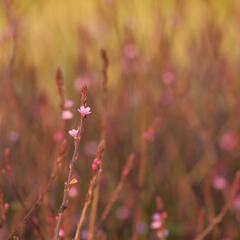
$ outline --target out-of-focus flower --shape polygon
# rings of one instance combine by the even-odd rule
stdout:
[[[94,159],[91,166],[94,173],[95,172],[96,172],[100,170],[101,166],[101,160],[97,158],[95,159]]]
[[[97,144],[98,145],[96,141],[90,141],[88,142],[84,145],[84,149],[85,153],[92,156],[96,153],[97,148]]]
[[[82,115],[80,116],[85,117],[90,114],[91,114],[91,110],[90,107],[86,106],[88,107],[82,106],[78,109],[78,112]]]
[[[89,86],[90,82],[90,79],[88,75],[83,75],[79,77],[74,81],[74,87],[77,91],[81,91],[82,87],[85,86]]]
[[[158,213],[154,213],[152,217],[152,221],[150,226],[152,230],[154,230],[159,240],[161,240],[165,239],[168,235],[168,231],[165,227],[166,217],[167,219],[167,213],[165,212],[156,212]]]
[[[98,73],[94,73],[95,72],[91,73],[86,73],[79,76],[74,82],[74,86],[75,90],[80,92],[83,86],[87,86],[89,89],[89,87],[94,85],[98,85],[100,81],[99,81],[98,77]]]
[[[123,221],[129,218],[130,214],[130,212],[128,208],[124,207],[119,207],[116,211],[116,215],[118,219]]]
[[[69,191],[69,196],[70,198],[74,198],[77,197],[78,193],[78,189],[75,187],[71,187]]]
[[[235,209],[240,210],[240,194],[238,194],[235,198],[233,202],[233,205]]]
[[[146,223],[142,222],[138,223],[136,227],[136,231],[141,235],[144,235],[147,231],[148,227]]]
[[[125,45],[123,49],[124,57],[127,59],[131,60],[135,59],[138,55],[139,53],[138,49],[136,45],[132,43],[128,43],[130,44]]]
[[[66,99],[64,104],[64,108],[71,108],[74,104],[74,102],[70,99]]]
[[[8,135],[8,139],[12,142],[17,142],[19,139],[19,134],[15,131],[10,131]]]
[[[69,120],[73,118],[73,115],[71,111],[69,110],[64,110],[62,113],[62,119],[65,120]]]
[[[161,221],[155,221],[151,223],[151,229],[159,229],[162,225]]]
[[[226,151],[231,151],[235,149],[238,143],[238,139],[236,135],[232,133],[228,132],[229,133],[225,133],[221,138],[220,137],[219,144],[221,148],[222,149]]]
[[[213,184],[212,182],[214,188],[217,190],[223,190],[226,186],[226,179],[224,177],[220,176],[216,176],[215,178],[214,176],[213,182]]]
[[[82,229],[81,236],[83,240],[87,240],[89,238],[89,234],[88,230],[84,229],[83,231]]]
[[[168,71],[169,72],[164,72],[162,75],[162,79],[164,84],[168,86],[172,84],[175,80],[175,76],[172,72]]]
[[[155,132],[153,128],[150,128],[144,132],[143,135],[144,140],[149,141],[149,142],[153,141]]]
[[[167,239],[165,238],[169,236],[169,231],[166,229],[161,230],[163,231],[158,231],[157,234],[158,238],[161,239]]]
[[[10,204],[7,202],[5,202],[4,205],[4,209],[7,210],[10,208]]]
[[[72,129],[68,131],[69,135],[70,135],[74,138],[76,138],[78,133],[78,130],[76,129]]]
[[[59,237],[64,237],[65,235],[65,233],[63,229],[61,228],[59,231]]]
[[[54,134],[53,139],[54,137],[54,140],[56,143],[60,143],[64,138],[64,134],[61,130],[57,130]]]
[[[173,106],[175,102],[175,98],[174,94],[170,91],[164,91],[161,96],[160,99],[160,104],[164,107],[169,107]]]

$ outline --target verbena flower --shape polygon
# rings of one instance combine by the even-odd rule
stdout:
[[[100,170],[101,166],[101,160],[97,158],[95,159],[94,159],[91,166],[94,173],[95,172],[96,172]]]
[[[70,99],[66,99],[64,105],[65,108],[71,108],[74,104],[74,102]]]
[[[84,117],[88,115],[91,114],[91,111],[90,107],[86,106],[88,107],[86,107],[82,105],[78,110],[78,112],[82,115],[80,116]]]
[[[65,120],[69,120],[73,118],[73,115],[71,111],[67,110],[66,110],[62,112],[62,119]]]
[[[78,133],[78,130],[76,129],[72,129],[68,131],[69,135],[70,135],[74,138],[76,138]]]

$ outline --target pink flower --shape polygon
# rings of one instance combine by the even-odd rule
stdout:
[[[4,202],[4,209],[7,210],[9,209],[10,205],[10,204],[6,202],[5,204]]]
[[[17,142],[19,140],[19,136],[18,132],[15,131],[11,131],[8,135],[9,140],[12,142]]]
[[[217,190],[223,190],[226,186],[226,179],[224,177],[220,176],[216,176],[213,180],[213,187]]]
[[[229,132],[226,133],[220,138],[219,143],[220,147],[224,150],[226,151],[230,151],[234,150],[237,146],[238,142],[238,138],[237,138],[236,134]]]
[[[64,105],[65,108],[71,108],[74,104],[74,102],[70,99],[66,99]]]
[[[137,46],[132,43],[127,44],[125,47],[124,45],[123,53],[125,58],[131,60],[135,59],[138,56],[139,52]]]
[[[64,134],[61,130],[57,130],[54,134],[53,139],[54,137],[54,140],[56,143],[60,143],[64,138]]]
[[[164,72],[162,76],[163,83],[168,86],[172,84],[175,80],[175,75],[171,72]]]
[[[91,141],[87,142],[84,146],[84,150],[86,154],[93,156],[95,155],[97,149],[97,145],[98,145],[96,141]]]
[[[68,131],[69,135],[70,135],[74,138],[76,138],[78,134],[78,130],[77,129],[73,129]]]
[[[155,133],[153,128],[150,128],[144,132],[143,135],[144,140],[149,141],[149,142],[153,141],[154,137],[154,135]]]
[[[90,107],[81,106],[78,110],[78,112],[82,115],[80,116],[84,117],[88,115],[91,114],[91,110]]]
[[[65,120],[69,120],[73,118],[73,115],[71,111],[67,110],[66,110],[62,112],[62,119]]]
[[[97,158],[95,159],[94,159],[91,166],[94,173],[95,172],[96,172],[100,170],[101,166],[101,160]]]
[[[116,210],[116,214],[117,218],[119,218],[121,220],[125,220],[129,218],[130,216],[130,212],[128,208],[124,207],[120,207]]]
[[[78,189],[75,187],[71,187],[69,191],[69,196],[70,198],[74,198],[77,197],[78,193]]]
[[[158,229],[162,227],[162,225],[161,221],[155,221],[151,223],[151,229]]]
[[[65,235],[65,233],[63,229],[61,228],[59,232],[59,237],[64,237]]]
[[[238,194],[234,200],[233,204],[235,209],[240,210],[240,194]]]

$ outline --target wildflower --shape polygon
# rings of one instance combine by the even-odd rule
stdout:
[[[91,114],[91,110],[90,107],[86,106],[88,107],[86,107],[82,105],[78,110],[78,112],[82,115],[80,116],[85,117],[90,114]]]
[[[143,135],[144,140],[149,141],[149,142],[153,141],[155,132],[153,128],[150,128],[144,132]]]
[[[73,129],[68,131],[69,135],[71,135],[73,138],[77,138],[78,132],[78,130],[77,129]]]
[[[84,229],[83,231],[82,229],[81,236],[83,240],[87,240],[89,238],[89,234],[88,230]]]
[[[74,84],[74,88],[78,91],[82,91],[81,90],[84,85],[86,86],[89,86],[91,81],[91,79],[89,75],[87,74],[85,74],[80,76],[75,80]]]
[[[162,76],[163,83],[168,86],[172,84],[175,80],[175,76],[174,73],[170,72],[164,72]]]
[[[95,159],[94,159],[91,166],[94,173],[95,172],[96,172],[100,170],[101,166],[101,160],[97,158]]]
[[[62,119],[65,120],[69,120],[73,118],[73,115],[71,111],[67,110],[66,110],[62,112]]]
[[[65,235],[65,233],[63,229],[61,228],[59,231],[59,237],[64,237]]]
[[[74,104],[74,102],[70,99],[66,99],[64,105],[65,108],[71,108]]]
[[[168,235],[169,234],[167,229],[165,228],[165,224],[167,216],[167,213],[165,212],[158,212],[154,214],[153,213],[151,225],[151,229],[154,230],[158,239],[161,240],[165,239]]]
[[[95,141],[90,141],[88,142],[84,145],[84,149],[85,153],[92,156],[96,153],[97,147],[97,142]]]
[[[221,138],[220,137],[219,144],[221,148],[222,149],[226,151],[230,151],[234,150],[237,146],[238,142],[238,139],[236,135],[230,132],[225,133]]]
[[[130,43],[126,45],[123,50],[124,57],[129,60],[134,60],[139,54],[139,52],[137,46],[132,43]]]
[[[5,202],[4,205],[4,209],[7,210],[9,209],[10,205],[9,203]]]
[[[213,187],[217,190],[223,190],[226,186],[226,179],[224,177],[220,176],[216,176],[213,180]]]
[[[60,143],[64,138],[64,134],[61,130],[57,130],[54,134],[53,136],[54,140],[56,143]]]
[[[142,222],[141,222],[139,223],[138,223],[136,227],[136,232],[137,230],[138,234],[142,235],[146,234],[147,230],[147,228],[148,228],[146,223]]]
[[[123,221],[129,218],[130,214],[130,212],[128,208],[124,207],[120,207],[116,210],[116,214],[117,218]]]
[[[18,132],[14,131],[10,131],[8,135],[8,139],[12,142],[16,142],[19,140],[19,136],[20,137]]]
[[[78,189],[75,187],[71,187],[69,191],[69,196],[70,198],[74,198],[77,197],[78,193]]]
[[[238,194],[235,198],[233,202],[233,205],[235,209],[240,210],[240,194]]]

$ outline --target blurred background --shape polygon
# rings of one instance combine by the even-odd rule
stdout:
[[[97,0],[93,1],[61,0],[0,0],[0,148],[2,169],[0,190],[1,220],[0,239],[7,239],[12,230],[16,229],[16,239],[50,239],[54,230],[56,215],[61,203],[64,183],[68,170],[68,163],[73,150],[73,141],[67,130],[76,127],[79,120],[80,92],[83,84],[88,85],[88,104],[93,112],[86,120],[84,135],[80,145],[79,159],[73,172],[79,183],[73,187],[70,203],[63,222],[61,239],[72,239],[92,173],[91,166],[102,131],[102,119],[106,118],[106,150],[104,155],[98,212],[99,217],[118,183],[129,154],[136,153],[134,165],[106,221],[102,224],[101,239],[192,239],[207,226],[221,210],[229,198],[229,193],[234,176],[240,166],[240,110],[239,106],[240,96],[240,0],[196,0],[192,1],[180,0]],[[228,212],[219,225],[205,239],[240,239],[240,193],[237,193]],[[31,214],[31,220],[21,220],[48,182],[63,139],[66,139],[68,147],[61,169],[37,208]],[[104,102],[101,49],[105,49],[109,60],[107,91],[107,102]],[[56,82],[56,69],[61,69],[64,82],[64,107],[61,103]],[[167,217],[163,227],[153,225],[155,213],[166,213]],[[88,216],[82,231],[82,239],[88,239]],[[32,228],[31,221],[35,221],[44,238]],[[144,171],[143,183],[139,185],[140,171]],[[11,151],[11,164],[6,162]],[[13,173],[9,177],[9,167]],[[160,229],[164,236],[159,236]]]

